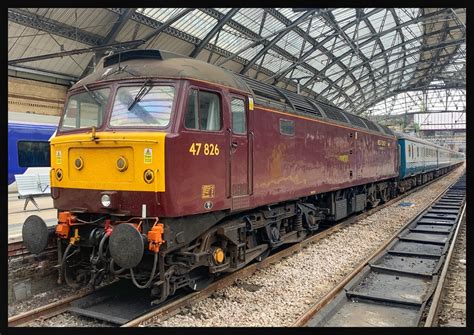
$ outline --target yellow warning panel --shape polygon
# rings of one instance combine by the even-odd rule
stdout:
[[[151,164],[152,162],[152,149],[150,148],[145,148],[144,151],[144,163],[147,164]]]
[[[56,151],[56,164],[61,164],[62,162],[62,155],[61,151]]]
[[[202,185],[202,199],[205,199],[214,198],[215,194],[215,186],[214,184],[211,184],[207,185]]]

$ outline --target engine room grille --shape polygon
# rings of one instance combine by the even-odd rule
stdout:
[[[281,102],[285,100],[279,92],[271,85],[263,83],[254,79],[243,76],[239,76],[243,79],[256,95],[260,95],[260,96]]]
[[[349,119],[352,124],[363,128],[368,128],[367,126],[362,119],[355,115],[350,113],[344,112],[344,115]]]
[[[322,117],[322,115],[317,108],[308,101],[308,99],[303,96],[297,94],[293,92],[287,90],[283,90],[285,94],[294,106],[297,111],[304,113],[309,113],[317,116]]]
[[[374,122],[370,121],[371,120],[364,119],[364,121],[368,127],[370,129],[378,132],[382,132],[381,131]]]
[[[340,112],[337,108],[318,102],[318,106],[323,110],[328,118],[341,122],[348,123],[347,119],[344,116],[341,111]]]

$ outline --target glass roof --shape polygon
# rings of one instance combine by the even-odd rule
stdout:
[[[57,36],[94,47],[113,43],[121,30],[120,42],[134,41],[139,35],[148,40],[137,47],[166,48],[228,68],[233,71],[296,91],[328,102],[353,113],[396,113],[396,107],[384,111],[385,104],[391,105],[404,92],[428,88],[435,81],[441,81],[445,89],[465,89],[466,40],[465,9],[461,8],[211,8],[192,9],[178,8],[139,8],[67,9],[55,8],[47,10],[30,9],[9,9],[9,63],[26,55],[40,55],[57,52],[58,45],[44,45],[40,48],[25,37],[17,25],[33,28],[41,22],[36,33]],[[93,65],[93,52],[68,57],[63,60],[79,64],[90,62],[76,71],[74,65],[67,67],[68,75],[83,76]],[[31,60],[23,66],[46,70],[55,63]],[[173,43],[168,36],[185,42]],[[107,27],[93,28],[105,23]]]

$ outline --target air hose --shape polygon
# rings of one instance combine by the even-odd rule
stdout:
[[[67,274],[66,264],[67,258],[72,256],[79,251],[78,250],[77,248],[71,255],[68,255],[71,249],[74,245],[73,244],[69,244],[66,249],[63,255],[61,262],[61,271],[63,272],[65,281],[67,284],[69,286],[76,289],[81,287],[81,285],[72,281],[71,280]]]
[[[106,261],[106,259],[103,250],[104,245],[107,240],[108,240],[109,236],[106,234],[105,233],[101,240],[99,244],[98,253],[98,255],[101,260]]]
[[[120,274],[126,270],[125,268],[120,268],[119,270],[115,270],[114,267],[114,260],[112,259],[110,263],[109,269],[111,273],[115,275],[119,275]]]
[[[141,285],[136,281],[133,270],[131,267],[130,270],[131,278],[133,282],[138,288],[143,289],[149,287],[155,275],[158,259],[158,253],[155,253],[154,256],[154,261],[153,266],[149,280],[143,285]]]

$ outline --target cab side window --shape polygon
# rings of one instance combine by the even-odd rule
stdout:
[[[196,89],[190,89],[188,96],[187,108],[185,116],[184,124],[187,129],[192,129],[206,131],[219,131],[221,128],[221,116],[220,99],[218,94],[204,91],[200,91]]]
[[[231,101],[232,123],[232,128],[234,133],[237,134],[246,134],[246,120],[245,107],[245,103],[244,101],[240,99],[235,98]]]

